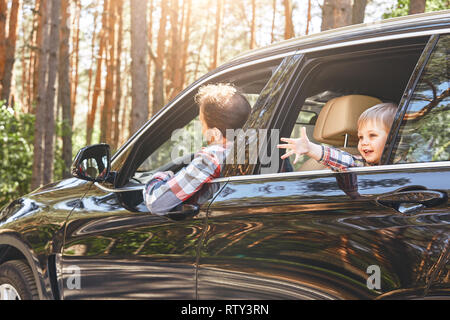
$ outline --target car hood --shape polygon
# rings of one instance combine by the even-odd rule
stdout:
[[[80,199],[84,193],[83,191],[92,183],[75,178],[70,178],[45,185],[20,198],[14,200],[0,210],[0,229],[6,225],[11,226],[11,223],[30,218],[39,214],[46,217],[46,221],[51,218],[48,216],[59,216],[65,219],[72,209],[78,204]]]

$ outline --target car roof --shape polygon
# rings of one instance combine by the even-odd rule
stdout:
[[[387,19],[380,21],[343,27],[282,41],[271,45],[242,53],[226,63],[226,65],[240,63],[250,60],[260,59],[269,56],[277,55],[292,51],[327,45],[338,44],[342,42],[362,40],[390,35],[411,33],[429,30],[447,28],[450,26],[450,10],[445,10],[428,13],[411,15],[402,17]]]

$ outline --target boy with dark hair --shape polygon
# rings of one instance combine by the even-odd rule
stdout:
[[[164,214],[193,196],[206,183],[221,176],[222,166],[232,146],[232,142],[226,140],[226,129],[241,129],[250,114],[251,108],[245,97],[233,86],[229,84],[217,84],[202,86],[194,99],[199,106],[199,116],[202,126],[202,134],[206,139],[208,146],[196,153],[191,163],[176,174],[170,171],[155,173],[152,178],[146,185],[143,191],[144,201],[150,212],[157,214]]]

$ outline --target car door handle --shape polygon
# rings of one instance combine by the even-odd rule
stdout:
[[[200,209],[198,205],[188,204],[181,204],[175,208],[171,211],[163,215],[173,220],[180,221],[185,219],[189,217],[192,217],[198,214]]]
[[[448,196],[446,192],[437,190],[429,190],[423,187],[424,188],[413,188],[400,190],[391,194],[379,196],[377,202],[385,206],[393,208],[403,214],[409,215],[419,213],[422,209],[440,205],[447,202]]]

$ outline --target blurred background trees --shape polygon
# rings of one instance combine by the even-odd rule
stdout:
[[[0,123],[1,162],[0,179],[0,206],[9,198],[69,175],[70,164],[76,151],[87,144],[106,142],[115,150],[146,121],[190,83],[200,76],[241,52],[290,38],[348,25],[421,12],[448,9],[450,0],[195,0],[0,0],[0,101],[1,114]]]

